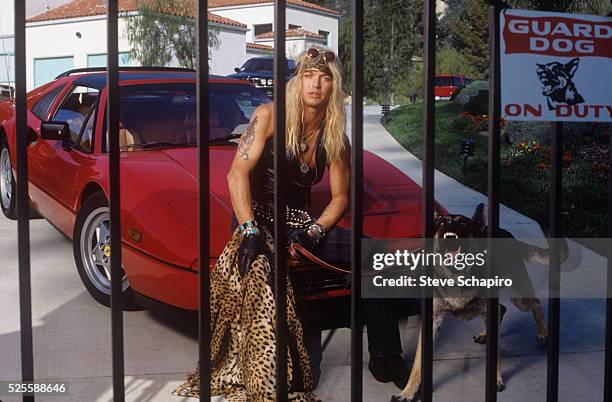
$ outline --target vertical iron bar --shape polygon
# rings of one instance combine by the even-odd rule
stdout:
[[[362,364],[363,360],[363,321],[361,311],[361,243],[363,228],[363,132],[363,0],[352,0],[351,53],[351,93],[352,97],[351,130],[351,142],[352,146],[351,159],[351,239],[351,266],[353,279],[351,283],[351,401],[361,401],[363,392]]]
[[[612,313],[612,242],[609,240],[612,239],[612,139],[609,139],[608,158],[608,217],[607,252],[607,289],[606,312],[606,326],[604,378],[604,402],[612,402]]]
[[[28,166],[27,155],[27,124],[26,101],[26,59],[25,14],[25,1],[15,0],[14,5],[15,88],[16,148],[17,192],[18,242],[19,293],[20,313],[21,354],[22,376],[22,381],[34,381],[33,354],[32,309],[30,253],[29,220]],[[34,401],[34,396],[23,396],[23,402]]]
[[[275,251],[274,262],[275,284],[276,326],[276,401],[281,402],[287,401],[287,345],[288,333],[286,315],[286,284],[287,278],[286,261],[285,202],[284,198],[286,177],[280,173],[286,171],[285,154],[286,156],[285,126],[286,114],[285,105],[286,69],[285,44],[286,0],[275,0],[274,7],[274,131],[274,165],[275,173],[274,196],[274,237]]]
[[[199,272],[199,345],[200,401],[211,401],[211,368],[210,345],[211,334],[210,319],[210,274],[209,263],[210,259],[209,184],[209,151],[208,140],[209,124],[208,67],[208,33],[207,0],[197,0],[196,19],[197,30],[196,39],[196,59],[197,73],[196,86],[198,149],[198,250]]]
[[[549,269],[548,329],[549,335],[547,366],[547,402],[556,402],[558,398],[559,362],[560,301],[559,297],[560,281],[560,258],[558,240],[561,236],[561,215],[563,148],[563,123],[557,122],[552,124],[551,141],[552,149],[551,172],[550,205],[550,236],[552,240],[552,257]]]
[[[119,82],[118,59],[118,0],[107,0],[107,120],[107,124],[109,135],[109,182],[111,249],[111,306],[112,348],[113,374],[113,401],[120,402],[125,401],[124,372],[123,323],[122,305],[121,240],[120,205],[120,160],[119,137]]]
[[[423,153],[422,178],[423,184],[423,236],[425,241],[424,247],[427,252],[431,249],[431,240],[433,236],[434,208],[435,130],[435,97],[434,88],[436,41],[436,25],[435,0],[424,0],[424,68],[425,74],[423,128],[423,142],[424,146]],[[426,289],[421,304],[421,326],[422,348],[421,362],[422,380],[422,390],[421,401],[426,402],[431,402],[433,391],[433,302],[431,289]]]
[[[501,102],[500,69],[500,24],[499,19],[500,3],[496,0],[489,8],[490,77],[489,115],[488,162],[488,228],[487,232],[488,242],[488,265],[491,276],[496,269],[494,261],[494,245],[493,240],[499,227],[499,192],[500,170],[500,124]],[[497,373],[499,338],[499,304],[496,292],[491,292],[487,298],[487,314],[486,329],[487,333],[486,356],[485,401],[490,402],[495,402],[497,398]]]

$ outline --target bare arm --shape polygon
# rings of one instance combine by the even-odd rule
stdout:
[[[272,125],[273,124],[271,104],[259,106],[254,112],[250,122],[246,131],[242,136],[235,156],[228,174],[227,178],[233,209],[239,224],[243,223],[250,220],[254,220],[254,216],[251,205],[251,199],[249,175],[255,166],[260,157],[265,145],[266,140],[273,134]]]
[[[331,196],[331,200],[319,218],[317,219],[317,223],[321,224],[328,231],[340,220],[349,204],[350,172],[350,151],[347,146],[345,154],[341,160],[334,161],[330,164],[329,171]]]

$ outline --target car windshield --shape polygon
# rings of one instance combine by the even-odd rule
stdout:
[[[435,77],[435,86],[452,86],[452,82],[451,77]]]
[[[241,68],[240,71],[253,71],[251,72],[260,71],[266,71],[273,72],[273,59],[269,58],[261,59],[256,58],[254,59],[247,60]]]
[[[120,104],[120,146],[124,149],[141,149],[151,147],[195,146],[197,142],[196,109],[196,87],[194,83],[172,83],[170,84],[146,84],[121,87]],[[256,107],[270,101],[264,93],[253,87],[241,84],[209,84],[209,140],[217,142],[229,141],[244,132]],[[103,148],[107,149],[107,141]]]

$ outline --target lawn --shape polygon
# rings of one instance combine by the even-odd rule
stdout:
[[[483,194],[487,194],[487,137],[471,131],[459,131],[452,128],[450,124],[452,117],[462,113],[462,106],[456,102],[436,102],[436,130],[435,165],[438,170]],[[597,238],[606,236],[607,212],[607,180],[604,175],[597,176],[589,165],[582,165],[577,161],[571,169],[564,168],[563,177],[562,229],[565,236],[579,238]],[[550,170],[536,167],[532,160],[519,157],[509,158],[514,146],[502,141],[502,155],[500,185],[500,202],[547,226],[549,209]],[[392,110],[385,127],[404,147],[420,159],[422,152],[422,102],[410,105],[405,105]],[[475,156],[468,158],[467,169],[463,172],[463,158],[458,151],[462,139],[472,139],[476,141]]]

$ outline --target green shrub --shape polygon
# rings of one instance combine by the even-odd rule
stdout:
[[[456,101],[464,105],[468,103],[473,97],[478,95],[482,91],[486,91],[488,95],[489,81],[478,80],[474,81],[458,92],[455,97]]]
[[[518,121],[509,121],[505,129],[505,137],[510,144],[517,144],[521,142],[527,142],[536,141],[541,144],[550,144],[550,135],[551,127],[550,123],[546,122]]]
[[[464,106],[464,110],[470,114],[474,116],[480,116],[488,114],[489,104],[489,91],[482,90],[476,95],[471,97],[471,98]]]
[[[603,143],[607,141],[604,137],[604,132],[610,127],[610,123],[580,123],[564,122],[563,141],[565,146],[577,146],[594,143]],[[549,144],[552,127],[551,123],[547,122],[530,122],[510,121],[505,129],[505,136],[509,143],[514,144],[525,141],[536,141],[542,144]]]
[[[471,119],[467,116],[464,114],[457,114],[452,117],[450,121],[450,126],[453,130],[462,132],[467,131],[469,131],[469,127],[471,123]]]
[[[565,144],[578,145],[589,144],[595,142],[603,143],[605,141],[603,137],[604,132],[610,127],[610,123],[577,123],[569,122],[564,124],[564,130],[563,139]]]

